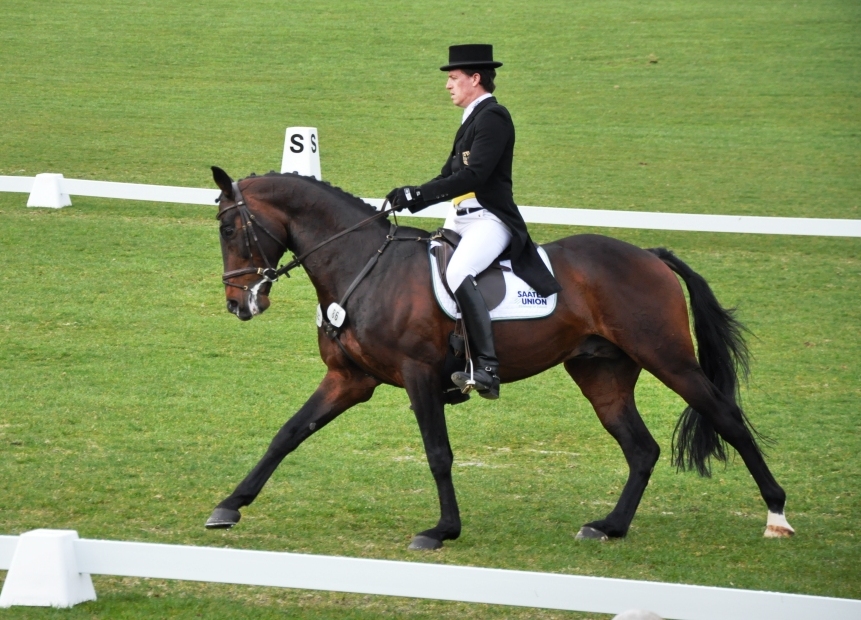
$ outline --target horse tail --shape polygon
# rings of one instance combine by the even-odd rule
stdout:
[[[739,403],[739,374],[746,382],[749,371],[749,351],[743,333],[748,331],[735,316],[735,308],[724,308],[719,302],[705,279],[667,249],[655,248],[647,250],[655,255],[683,280],[688,290],[698,352],[698,361],[705,375],[731,403],[730,413],[750,431],[756,451],[762,453],[756,439],[764,439],[752,426]],[[688,405],[677,422],[672,441],[673,462],[678,471],[696,469],[701,476],[711,477],[710,457],[726,463],[727,451],[725,443],[708,420]]]

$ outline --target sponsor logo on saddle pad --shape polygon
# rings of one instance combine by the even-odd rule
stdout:
[[[506,294],[503,300],[490,314],[492,320],[509,320],[542,318],[551,314],[555,310],[557,299],[557,293],[546,298],[540,295],[522,280],[509,271],[505,271]],[[460,318],[455,301],[448,293],[444,286],[437,267],[437,262],[433,255],[429,255],[434,293],[439,305],[448,316],[453,319]],[[552,271],[549,259],[543,248],[539,247],[538,252],[548,268]],[[501,261],[502,265],[510,268],[510,261]]]
[[[517,296],[523,305],[547,305],[548,301],[546,297],[539,295],[536,291],[532,290],[524,291],[520,289],[517,293]]]

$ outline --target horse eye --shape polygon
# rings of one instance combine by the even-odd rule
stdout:
[[[230,238],[235,232],[235,227],[228,225],[224,225],[226,226],[221,226],[220,231],[221,235],[226,239]]]

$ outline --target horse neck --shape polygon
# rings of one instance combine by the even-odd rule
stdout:
[[[298,179],[291,197],[282,203],[290,206],[283,209],[289,219],[290,249],[299,256],[350,227],[373,215],[371,211],[366,212],[357,205],[350,204],[347,197],[342,198],[308,180]],[[315,250],[303,261],[303,265],[322,301],[338,300],[367,261],[372,257],[384,240],[387,233],[387,222],[377,220],[371,222]]]

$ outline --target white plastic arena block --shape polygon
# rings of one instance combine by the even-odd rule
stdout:
[[[27,207],[63,208],[72,204],[69,194],[65,191],[64,184],[63,175],[55,173],[42,173],[35,176],[28,200]]]
[[[319,150],[319,137],[316,127],[290,127],[286,129],[284,149],[282,159],[281,172],[294,172],[306,176],[313,176],[322,181]]]
[[[15,606],[70,607],[85,601],[97,600],[90,575],[78,572],[73,541],[78,539],[77,531],[71,530],[38,529],[21,534],[0,595],[0,608]]]
[[[612,620],[662,620],[662,618],[656,614],[647,610],[631,609],[614,616]]]

